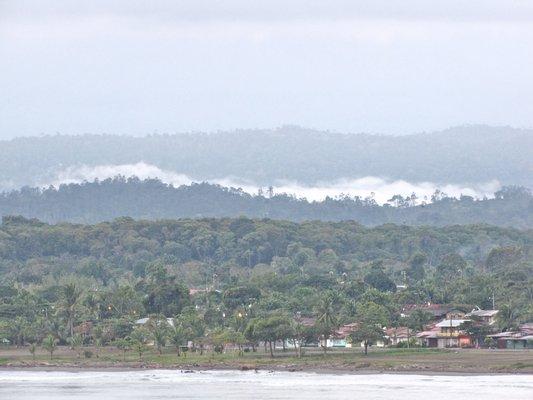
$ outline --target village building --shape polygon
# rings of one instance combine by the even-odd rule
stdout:
[[[337,329],[331,337],[327,339],[326,343],[326,347],[352,347],[352,343],[349,336],[357,329],[358,325],[356,322],[348,324],[343,325]]]
[[[424,331],[417,334],[416,336],[418,340],[423,346],[437,348],[462,347],[469,347],[472,343],[470,336],[463,330],[465,324],[470,319],[465,319],[464,314],[453,312],[447,313],[447,318],[437,323],[431,325]]]
[[[136,325],[143,325],[147,324],[150,320],[150,318],[149,317],[145,317],[137,320],[135,322]],[[166,318],[167,323],[170,327],[174,327],[174,322],[173,318]]]
[[[503,349],[533,349],[533,323],[521,324],[518,330],[514,331],[498,333],[496,334],[486,336],[495,340],[498,348]]]
[[[496,322],[496,318],[499,311],[497,310],[484,310],[477,308],[465,315],[465,317],[479,320],[479,321],[488,326],[493,326]]]
[[[418,343],[425,347],[435,348],[438,347],[438,333],[440,332],[440,328],[436,327],[434,323],[431,325],[426,327],[426,330],[418,333],[417,332],[416,336]]]
[[[471,345],[471,337],[462,330],[464,323],[471,320],[465,319],[453,319],[445,319],[434,326],[440,329],[437,335],[437,347],[441,348],[456,347],[467,347]]]
[[[411,338],[415,338],[415,332],[406,327],[397,327],[393,328],[389,328],[385,330],[385,335],[388,340],[388,344],[392,346],[396,346],[401,343],[407,343]]]
[[[432,320],[436,322],[441,320],[446,317],[447,314],[453,311],[453,307],[445,304],[441,304],[433,303],[428,302],[423,304],[408,304],[402,308],[401,317],[408,317],[413,311],[417,310],[421,310],[428,313],[432,315]]]

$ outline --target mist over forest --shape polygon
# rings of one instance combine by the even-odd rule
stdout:
[[[533,130],[474,125],[452,128],[439,132],[397,136],[334,133],[289,126],[271,130],[246,130],[212,133],[161,134],[139,137],[106,135],[50,136],[35,138],[20,138],[0,142],[0,190],[11,190],[26,186],[45,186],[111,177],[124,173],[120,166],[131,165],[128,175],[155,178],[165,178],[157,175],[171,175],[168,180],[175,185],[207,181],[225,186],[248,185],[255,187],[286,186],[290,190],[292,185],[315,187],[343,182],[342,190],[349,189],[351,185],[365,187],[368,194],[375,189],[371,182],[391,182],[400,180],[403,184],[394,188],[390,194],[410,195],[425,183],[431,190],[448,185],[456,185],[455,194],[481,195],[491,194],[502,186],[513,185],[533,187]],[[155,171],[135,171],[135,167],[144,164],[155,167]]]
[[[225,217],[235,217],[266,218],[299,222],[312,220],[333,221],[354,220],[369,227],[389,223],[413,225],[444,226],[448,225],[487,224],[524,229],[533,229],[533,197],[528,189],[521,187],[505,187],[495,193],[493,199],[475,200],[472,196],[451,197],[436,190],[427,203],[414,196],[395,195],[384,205],[380,205],[371,197],[337,197],[313,202],[282,193],[268,192],[252,196],[241,189],[223,187],[206,183],[174,187],[157,180],[119,177],[90,183],[62,185],[57,189],[52,187],[44,190],[36,188],[25,188],[0,195],[0,216],[19,215],[52,223],[66,222],[87,223],[110,221],[123,216],[149,220],[184,218]]]

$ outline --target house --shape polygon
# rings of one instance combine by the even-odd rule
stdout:
[[[421,310],[426,312],[432,315],[433,322],[439,321],[446,317],[448,313],[453,312],[453,307],[443,304],[434,304],[429,302],[422,304],[408,304],[402,308],[401,317],[408,317],[413,311],[417,310]]]
[[[438,333],[440,332],[440,328],[436,327],[435,324],[428,326],[425,331],[420,332],[416,335],[417,339],[422,346],[434,348],[438,347]]]
[[[351,333],[352,333],[357,329],[358,325],[355,321],[352,323],[343,325],[336,330],[326,342],[326,347],[352,347],[351,341],[349,337]]]
[[[452,318],[446,318],[434,326],[440,330],[436,333],[437,343],[437,347],[441,348],[454,347],[467,347],[471,345],[471,337],[462,330],[464,323],[471,320],[466,319]]]
[[[403,342],[408,342],[412,338],[416,337],[413,331],[406,327],[396,327],[394,328],[389,328],[385,330],[385,335],[388,340],[389,344],[395,346]]]
[[[425,331],[419,332],[416,336],[418,340],[423,346],[437,348],[460,347],[466,347],[471,346],[471,337],[465,332],[462,329],[465,322],[469,321],[468,319],[460,318],[453,318],[453,313],[448,313],[447,315],[452,318],[447,318],[435,324],[430,325]]]
[[[136,325],[144,325],[150,321],[150,319],[149,317],[145,317],[137,320],[135,322]],[[174,327],[174,322],[173,318],[166,318],[166,320],[168,324],[170,327]]]
[[[494,325],[496,322],[496,318],[499,311],[500,310],[484,310],[477,308],[466,314],[467,319],[468,318],[477,319],[485,325],[490,326]]]
[[[503,349],[533,349],[533,323],[527,323],[521,325],[517,331],[504,332],[486,336],[495,340],[498,348]]]
[[[300,341],[296,339],[287,339],[284,341],[278,341],[274,344],[276,349],[294,349],[300,347],[316,347],[320,346],[320,342],[318,338],[316,340],[308,341],[304,343],[300,343]],[[302,317],[298,312],[295,318],[294,317],[294,322],[305,327],[312,327],[316,325],[316,318],[312,317]]]

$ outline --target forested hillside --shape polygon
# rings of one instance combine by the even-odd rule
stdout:
[[[353,220],[365,225],[372,226],[388,223],[437,226],[482,223],[526,229],[533,228],[533,197],[528,190],[518,187],[507,187],[497,192],[494,199],[476,200],[466,195],[457,200],[438,192],[426,203],[422,198],[394,196],[388,205],[380,206],[371,198],[330,198],[320,202],[311,202],[282,194],[253,196],[242,191],[204,183],[187,186],[174,187],[155,180],[126,179],[121,177],[98,182],[65,185],[44,190],[26,188],[0,195],[0,215],[20,215],[53,223],[66,221],[85,223],[107,221],[123,216],[145,219],[215,217],[239,217],[282,219],[294,221],[319,220],[330,221]]]
[[[36,138],[22,138],[0,142],[0,190],[45,184],[56,181],[61,172],[72,166],[88,166],[133,164],[141,161],[175,173],[186,174],[195,181],[236,177],[261,186],[274,185],[277,181],[288,180],[313,185],[322,182],[371,176],[394,180],[399,179],[411,182],[432,182],[438,185],[449,184],[477,184],[496,180],[505,185],[520,185],[533,188],[533,162],[531,156],[533,145],[533,131],[527,130],[479,125],[453,128],[446,131],[402,136],[386,136],[362,134],[340,134],[288,126],[273,130],[245,130],[208,134],[198,133],[137,137],[102,135],[65,136],[61,135]]]
[[[131,334],[133,320],[145,315],[175,317],[187,330],[190,340],[215,336],[224,328],[247,336],[246,326],[256,323],[286,323],[295,315],[320,317],[325,310],[336,318],[327,329],[352,321],[369,309],[380,311],[385,327],[398,320],[402,308],[409,304],[446,303],[467,311],[476,306],[490,308],[493,302],[500,311],[498,327],[509,330],[533,316],[532,280],[533,232],[479,225],[438,228],[420,228],[391,225],[368,229],[354,222],[329,223],[313,222],[298,224],[285,221],[234,219],[169,220],[152,222],[123,218],[112,222],[93,225],[49,225],[38,221],[12,217],[4,219],[0,229],[0,334],[15,343],[44,340],[49,334],[63,343],[73,342],[76,332],[88,323],[92,328],[87,334],[94,340],[110,343]]]
[[[380,260],[392,271],[399,272],[417,252],[425,254],[428,268],[436,267],[448,254],[456,254],[475,269],[485,268],[487,257],[494,248],[511,246],[520,250],[518,259],[530,262],[533,240],[533,232],[479,225],[438,228],[386,225],[374,228],[366,228],[354,222],[310,222],[299,224],[286,221],[244,219],[191,219],[150,221],[136,221],[128,217],[94,225],[65,224],[51,225],[35,220],[28,220],[21,217],[4,217],[0,232],[0,254],[2,277],[4,281],[14,278],[23,282],[42,282],[46,277],[79,274],[97,279],[120,279],[128,275],[142,277],[148,264],[158,261],[180,271],[190,284],[203,284],[204,278],[194,275],[213,267],[222,275],[272,264],[274,270],[282,265],[315,269],[327,272],[331,269],[339,271],[358,270],[364,262]]]

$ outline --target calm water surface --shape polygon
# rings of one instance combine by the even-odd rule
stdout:
[[[258,372],[212,371],[189,373],[166,370],[119,372],[112,371],[94,372],[0,371],[0,400],[17,399],[89,399],[93,400],[116,399],[318,399],[323,400],[336,399],[407,399],[411,400],[488,399],[508,400],[513,399],[533,399],[533,376],[524,375],[458,376],[392,375],[385,374],[365,375],[345,375],[279,372]]]

